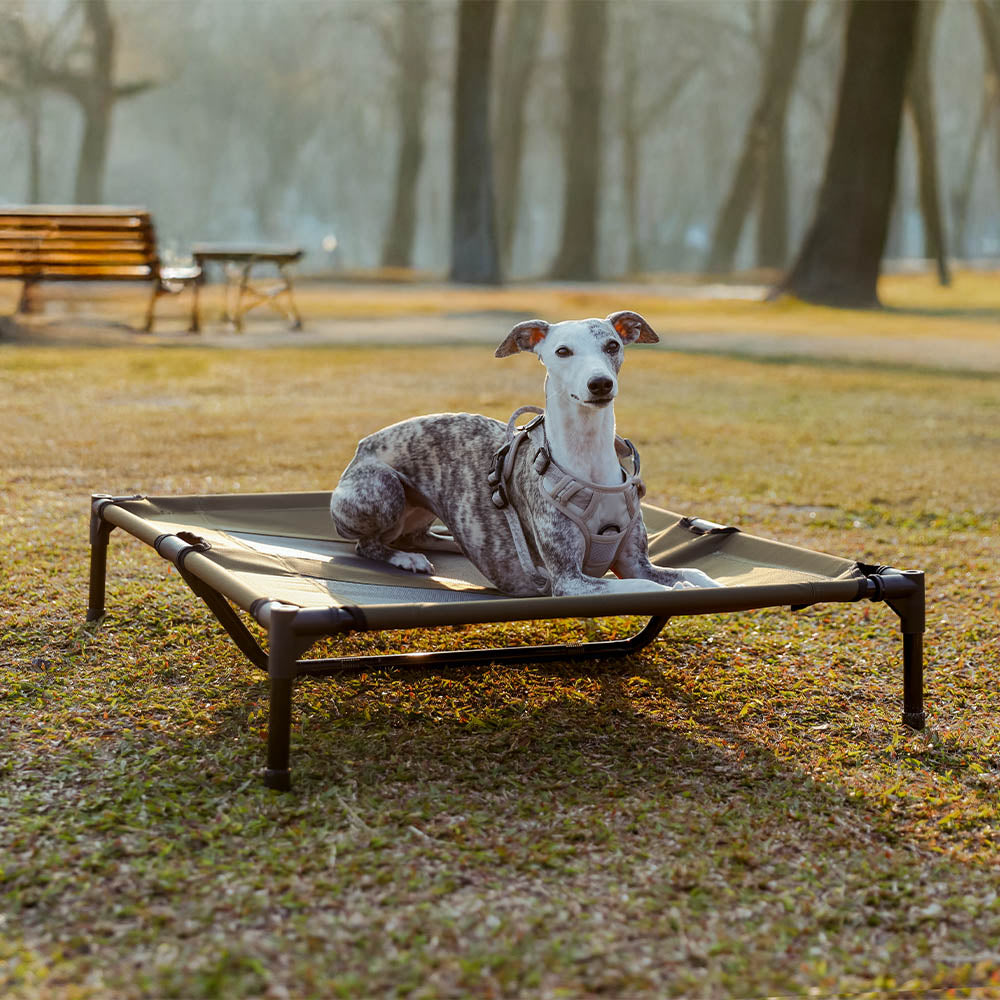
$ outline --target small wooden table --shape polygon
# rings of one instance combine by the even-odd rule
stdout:
[[[259,305],[269,303],[289,319],[293,330],[302,329],[302,321],[293,298],[292,278],[288,268],[303,256],[303,249],[297,246],[265,244],[233,244],[199,243],[192,248],[193,259],[203,270],[209,262],[223,265],[227,281],[225,318],[238,332],[243,330],[243,319],[247,312]],[[251,282],[251,272],[254,267],[262,264],[274,266],[277,271],[277,283],[265,287]]]

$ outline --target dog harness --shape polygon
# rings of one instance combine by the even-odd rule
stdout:
[[[575,477],[555,462],[548,448],[544,430],[544,410],[533,406],[524,406],[514,412],[507,424],[505,442],[494,456],[488,480],[492,490],[492,501],[506,516],[519,562],[543,593],[550,587],[548,573],[532,561],[521,520],[509,500],[508,488],[518,454],[526,443],[530,443],[531,466],[539,478],[539,488],[552,504],[579,527],[585,542],[582,572],[588,576],[603,577],[614,562],[625,539],[641,517],[640,501],[646,492],[639,474],[640,458],[632,442],[615,435],[615,450],[620,462],[630,461],[632,473],[622,467],[623,482],[612,486],[594,483]],[[536,413],[536,417],[523,427],[516,427],[516,420],[525,412]]]

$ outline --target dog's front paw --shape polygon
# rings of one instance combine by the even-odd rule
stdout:
[[[682,578],[682,582],[689,587],[698,588],[720,588],[724,586],[699,569],[684,569],[679,571]]]
[[[421,553],[405,551],[395,551],[389,557],[388,562],[397,567],[415,573],[434,574],[434,565]]]

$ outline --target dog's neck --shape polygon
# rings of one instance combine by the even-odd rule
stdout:
[[[552,459],[566,471],[579,478],[602,485],[619,485],[622,481],[622,470],[615,448],[615,422],[613,402],[601,408],[582,405],[553,389],[550,380],[546,379],[545,436]]]

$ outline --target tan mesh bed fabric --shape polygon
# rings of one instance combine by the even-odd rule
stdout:
[[[494,599],[526,601],[504,597],[493,589],[441,528],[441,541],[430,550],[437,573],[429,577],[357,557],[353,543],[336,537],[329,514],[329,493],[147,498],[119,502],[120,508],[142,519],[156,535],[186,531],[199,535],[212,546],[205,556],[245,585],[254,595],[305,607],[426,603]],[[855,562],[727,529],[704,530],[701,522],[644,504],[651,560],[662,565],[697,567],[730,588],[864,579]]]

